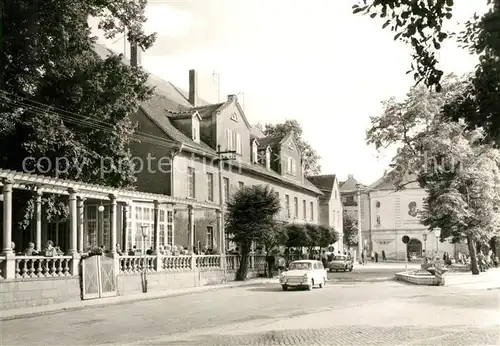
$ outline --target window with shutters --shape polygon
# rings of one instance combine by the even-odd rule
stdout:
[[[289,218],[291,217],[290,202],[289,195],[285,195],[285,207],[288,219]]]
[[[287,164],[287,173],[291,175],[295,175],[296,173],[296,162],[294,158],[290,157],[288,157]]]
[[[214,181],[213,174],[211,173],[207,173],[207,200],[213,202],[214,200]]]
[[[236,137],[236,146],[234,150],[236,150],[236,153],[241,155],[242,153],[242,146],[241,135],[239,133],[235,133]]]
[[[187,197],[190,198],[195,198],[195,169],[191,167],[188,167],[187,171],[188,169],[187,175],[188,173],[187,182]]]
[[[235,145],[234,142],[233,131],[229,129],[227,129],[226,132],[226,136],[227,144],[226,142],[227,148],[227,150],[234,150]]]

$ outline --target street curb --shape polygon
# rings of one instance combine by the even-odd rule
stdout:
[[[272,283],[277,283],[277,281],[272,279],[262,280],[256,280],[248,279],[250,280],[220,285],[214,285],[195,287],[187,289],[171,290],[160,293],[156,295],[148,295],[146,294],[130,296],[119,296],[85,301],[83,300],[73,303],[76,304],[82,302],[81,305],[67,307],[59,306],[57,305],[64,305],[68,303],[40,306],[45,308],[45,310],[23,313],[21,310],[17,315],[14,310],[11,316],[3,316],[4,312],[0,312],[0,321],[7,321],[53,314],[70,311],[82,310],[94,307],[100,308],[114,305],[129,304],[141,301],[145,301],[182,296],[233,288],[256,285],[262,285]],[[108,299],[115,299],[112,301],[105,301]]]

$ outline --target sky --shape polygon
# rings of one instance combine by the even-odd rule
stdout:
[[[381,102],[393,96],[402,98],[414,83],[411,75],[407,75],[411,62],[410,50],[402,44],[394,41],[392,32],[380,29],[382,22],[352,13],[353,0],[149,0],[146,11],[148,21],[145,26],[146,31],[158,33],[155,46],[142,54],[142,65],[150,72],[187,90],[189,69],[197,69],[199,78],[199,96],[210,102],[224,101],[228,94],[236,94],[250,123],[276,123],[291,119],[299,120],[303,128],[303,136],[321,156],[322,174],[336,174],[343,181],[349,173],[365,184],[370,184],[380,178],[388,167],[393,151],[379,153],[365,143],[365,132],[369,125],[369,117],[381,114]],[[478,60],[451,41],[446,43],[440,53],[441,67],[446,72],[464,73],[473,69]],[[448,25],[448,29],[454,29],[471,17],[474,12],[484,13],[486,1],[455,0],[454,17]],[[107,40],[101,37],[99,41],[115,51],[129,55],[122,39]]]

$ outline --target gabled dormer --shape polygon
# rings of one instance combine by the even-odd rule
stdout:
[[[171,114],[170,117],[172,123],[176,128],[182,132],[196,143],[200,143],[200,123],[202,119],[198,111],[189,111],[183,113]]]
[[[254,162],[254,157],[253,142],[251,139],[251,135],[252,127],[248,121],[237,99],[236,95],[228,95],[228,99],[214,114],[212,122],[214,125],[216,136],[216,146],[220,145],[221,149],[235,151],[238,159],[248,162]]]
[[[282,175],[298,180],[303,180],[303,160],[302,153],[300,149],[297,144],[294,132],[292,131],[282,139],[280,143],[280,151],[281,173]]]

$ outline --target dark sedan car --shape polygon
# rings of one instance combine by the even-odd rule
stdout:
[[[337,271],[352,271],[353,269],[353,261],[351,257],[344,255],[336,255],[333,260],[328,263],[328,267],[330,272]]]

